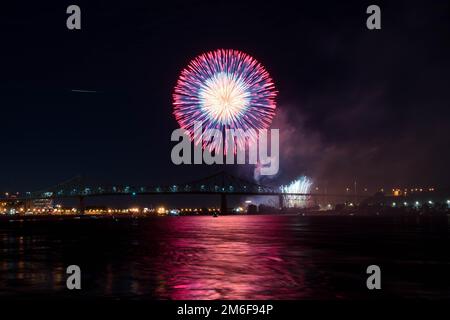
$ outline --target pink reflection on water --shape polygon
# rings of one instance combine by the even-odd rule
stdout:
[[[167,226],[168,232],[167,241],[163,244],[165,253],[160,255],[161,263],[160,285],[156,288],[156,295],[168,299],[271,299],[275,297],[279,299],[292,299],[306,296],[308,291],[304,282],[304,264],[309,265],[309,260],[306,254],[297,246],[296,250],[291,252],[289,244],[290,239],[285,227],[280,227],[284,220],[273,216],[258,216],[240,217],[224,216],[219,218],[205,217],[183,217],[171,219]],[[171,259],[166,259],[169,254]]]

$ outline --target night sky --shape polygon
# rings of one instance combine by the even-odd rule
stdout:
[[[206,1],[146,1],[127,1],[117,4],[107,1],[39,1],[2,4],[0,62],[1,149],[0,160],[0,191],[32,191],[61,182],[79,174],[106,182],[150,185],[189,181],[221,170],[222,166],[174,166],[170,160],[171,132],[178,127],[172,112],[172,93],[179,74],[192,58],[204,52],[221,48],[237,49],[250,54],[263,64],[273,78],[278,91],[277,112],[271,128],[279,128],[281,137],[280,171],[278,176],[262,181],[267,184],[285,183],[305,173],[319,185],[327,183],[330,189],[343,190],[355,180],[372,190],[381,188],[424,186],[449,187],[450,144],[449,107],[450,8],[448,1],[345,2],[299,1],[296,5],[282,2]],[[82,12],[82,30],[73,32],[66,28],[66,7],[78,3]],[[371,4],[381,5],[382,30],[369,31],[366,27],[366,7]],[[237,174],[253,178],[253,169],[249,166],[226,168]],[[74,88],[96,92],[73,92]]]

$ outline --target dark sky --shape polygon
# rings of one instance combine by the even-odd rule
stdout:
[[[174,166],[170,159],[171,143],[170,134],[178,126],[172,114],[172,91],[180,72],[192,58],[206,51],[222,48],[238,49],[251,55],[263,64],[272,76],[279,93],[277,101],[278,109],[272,127],[281,129],[281,173],[264,183],[285,183],[305,173],[320,185],[327,182],[330,187],[341,190],[355,181],[372,189],[396,186],[449,186],[450,141],[449,68],[450,10],[448,1],[349,2],[299,1],[295,4],[257,1],[167,1],[159,2],[147,1],[126,1],[116,5],[111,1],[39,1],[2,4],[0,62],[1,149],[0,160],[0,191],[30,191],[54,184],[80,174],[107,182],[152,185],[160,183],[189,181],[219,170],[220,166]],[[82,31],[69,31],[66,27],[66,9],[69,4],[78,4],[82,11]],[[366,28],[366,7],[373,3],[379,4],[382,12],[382,30],[370,31]],[[252,168],[231,168],[234,172],[252,177]],[[78,93],[72,89],[93,90],[97,93]]]

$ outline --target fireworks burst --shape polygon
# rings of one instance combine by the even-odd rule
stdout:
[[[268,128],[275,113],[276,106],[275,99],[277,93],[271,77],[261,64],[250,56],[240,51],[219,49],[215,51],[202,54],[191,61],[187,67],[182,71],[175,88],[173,96],[174,114],[181,128],[186,129],[197,144],[199,140],[194,135],[194,122],[201,122],[203,130],[210,129],[217,129],[223,132],[227,129],[241,129],[245,131],[252,129],[256,130]],[[245,147],[245,135],[237,133],[236,142],[239,147]],[[256,142],[257,134],[252,134],[249,138],[249,143]],[[204,142],[203,149],[209,144]],[[212,149],[218,145],[209,145]]]
[[[305,194],[309,193],[312,185],[312,181],[306,176],[302,176],[302,177],[292,182],[288,185],[282,186],[280,188],[281,192],[286,193],[300,193]],[[307,196],[285,195],[284,198],[284,203],[286,207],[302,207],[306,206]]]

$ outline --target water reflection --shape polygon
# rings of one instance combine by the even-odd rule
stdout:
[[[379,219],[309,218],[294,216],[223,216],[218,218],[206,217],[173,217],[136,220],[88,219],[52,222],[35,222],[0,227],[0,296],[72,297],[77,294],[65,288],[66,267],[72,264],[80,265],[82,272],[82,298],[106,297],[142,299],[320,299],[373,298],[365,286],[365,268],[372,263],[381,264],[383,271],[383,297],[450,297],[448,268],[450,264],[448,226],[440,224],[439,231],[429,225],[407,224]]]
[[[297,288],[304,286],[304,271],[313,267],[310,259],[306,256],[302,259],[298,259],[293,255],[301,255],[307,250],[298,245],[293,253],[290,249],[289,242],[290,237],[289,232],[283,225],[283,220],[276,217],[264,217],[249,217],[238,219],[231,217],[222,217],[218,219],[212,219],[208,217],[202,217],[198,219],[170,220],[168,224],[170,232],[167,236],[167,241],[162,244],[162,253],[155,262],[155,267],[161,270],[161,284],[158,288],[157,295],[163,297],[173,299],[268,299],[276,296],[281,299],[298,298],[299,294]]]

